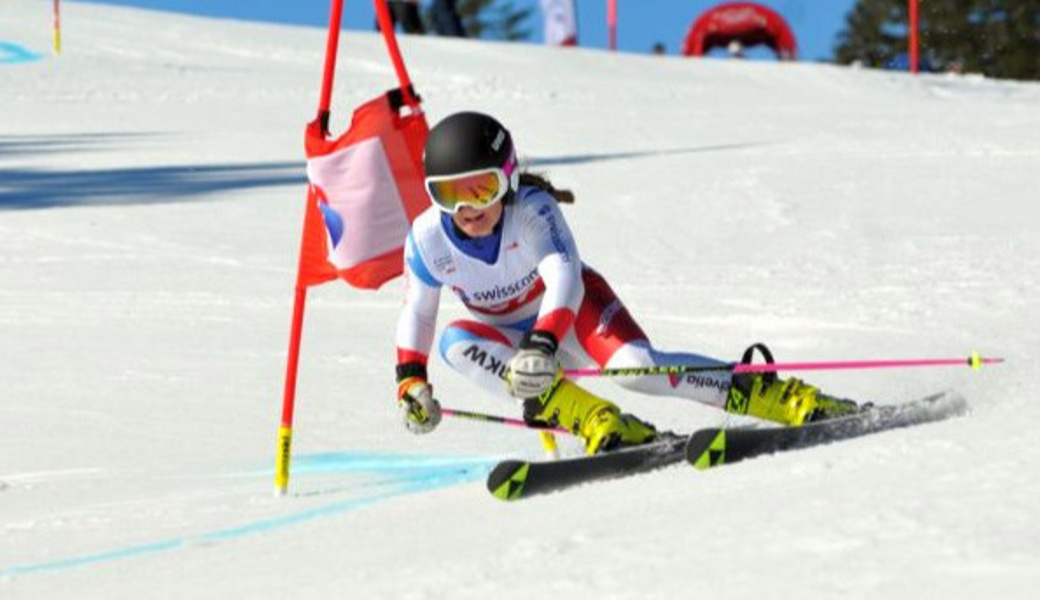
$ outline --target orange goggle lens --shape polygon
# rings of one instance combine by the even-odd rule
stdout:
[[[504,195],[507,185],[497,169],[483,172],[475,173],[449,179],[438,180],[429,178],[426,183],[428,192],[432,199],[439,205],[446,210],[454,212],[459,205],[469,205],[475,208],[484,208],[496,202]]]

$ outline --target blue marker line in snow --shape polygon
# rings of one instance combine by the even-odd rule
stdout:
[[[498,459],[482,457],[454,457],[383,454],[364,452],[331,452],[305,455],[293,460],[292,469],[294,475],[321,473],[354,473],[361,472],[383,474],[399,474],[404,476],[419,471],[453,470],[461,468],[470,468],[481,467],[489,469]],[[269,474],[270,470],[264,470],[263,474]]]
[[[484,459],[456,459],[429,457],[383,456],[371,454],[334,453],[299,458],[296,466],[312,472],[330,472],[361,471],[392,475],[391,471],[400,471],[394,476],[395,482],[389,489],[361,497],[332,503],[283,516],[267,519],[196,535],[131,546],[109,551],[35,563],[29,563],[0,568],[0,578],[21,575],[60,571],[89,565],[139,557],[254,535],[344,513],[400,496],[436,490],[485,478],[494,460]]]
[[[0,41],[0,64],[16,64],[30,62],[41,59],[43,55],[31,51],[19,45],[9,42]]]

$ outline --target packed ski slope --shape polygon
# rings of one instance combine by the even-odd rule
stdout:
[[[734,358],[751,342],[767,341],[782,360],[966,356],[972,349],[1010,361],[977,374],[961,368],[808,375],[828,391],[885,403],[956,388],[973,408],[965,418],[699,473],[682,467],[505,505],[484,492],[483,476],[498,457],[538,455],[537,437],[520,430],[449,420],[428,437],[413,437],[399,424],[393,401],[393,329],[402,291],[399,280],[372,294],[333,283],[310,292],[297,410],[292,495],[273,498],[273,464],[304,194],[302,131],[316,108],[325,32],[63,2],[64,54],[51,57],[49,2],[5,0],[0,5],[0,40],[18,60],[0,61],[0,592],[6,600],[114,598],[920,598],[1027,598],[1040,583],[1040,454],[1035,352],[1040,345],[1040,182],[1040,85],[940,76],[918,78],[822,65],[704,61],[426,38],[402,39],[403,50],[432,122],[457,109],[485,109],[510,124],[525,163],[577,192],[578,202],[566,210],[586,261],[605,274],[659,346]],[[394,84],[381,40],[368,33],[345,33],[342,40],[332,128],[343,131],[353,107]],[[723,422],[723,414],[679,400],[636,396],[597,380],[592,387],[662,427],[684,430]],[[516,407],[488,398],[436,361],[430,367],[438,395],[447,406],[516,416]],[[441,321],[463,314],[450,300]]]

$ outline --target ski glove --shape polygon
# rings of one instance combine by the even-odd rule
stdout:
[[[508,390],[511,395],[521,400],[539,397],[551,388],[560,366],[555,356],[558,345],[556,338],[552,333],[540,330],[532,330],[525,335],[519,346],[520,349],[510,362],[506,376]]]
[[[398,388],[398,404],[403,423],[410,432],[417,434],[423,434],[431,432],[441,422],[441,411],[439,403],[432,397],[432,387],[423,379],[419,377],[410,377],[400,382]]]

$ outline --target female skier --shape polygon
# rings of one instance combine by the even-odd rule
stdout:
[[[495,118],[475,112],[461,112],[445,118],[431,130],[424,150],[425,186],[434,206],[415,219],[405,245],[406,298],[396,327],[398,403],[406,428],[415,433],[428,433],[440,423],[440,409],[427,378],[426,364],[433,342],[441,289],[449,287],[468,309],[472,318],[450,322],[441,335],[438,348],[445,362],[489,392],[522,402],[524,420],[533,425],[563,426],[582,438],[589,454],[652,441],[657,435],[655,428],[563,377],[563,369],[596,365],[607,368],[677,365],[722,366],[723,362],[694,354],[661,352],[655,348],[601,275],[581,261],[575,241],[556,202],[574,199],[539,176],[520,172],[511,135]],[[623,387],[645,393],[684,397],[733,412],[791,425],[854,411],[856,404],[827,396],[796,379],[779,380],[775,375],[747,374],[732,377],[726,370],[675,375],[616,378]]]

